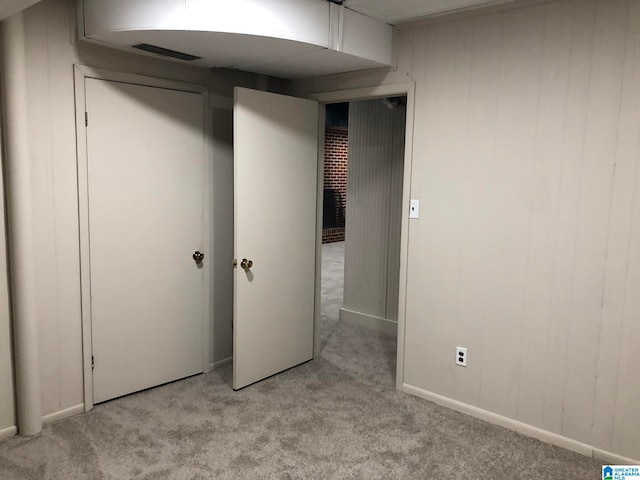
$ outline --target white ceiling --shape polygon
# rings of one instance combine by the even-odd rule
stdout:
[[[392,25],[457,10],[480,7],[493,4],[506,3],[514,0],[345,0],[343,5],[350,9]]]
[[[395,24],[450,11],[513,1],[514,0],[345,0],[344,5],[352,10],[383,21],[390,24]],[[0,0],[0,20],[6,18],[41,0]]]

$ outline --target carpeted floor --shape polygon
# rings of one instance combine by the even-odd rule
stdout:
[[[395,362],[395,338],[339,323],[336,316],[342,296],[341,266],[342,244],[330,244],[324,248],[323,289],[323,352],[321,358],[235,393],[229,386],[231,367],[209,374],[194,377],[96,406],[92,412],[45,426],[41,435],[33,438],[15,437],[0,443],[0,479],[334,479],[533,479],[584,480],[601,478],[599,462],[486,423],[394,390]]]

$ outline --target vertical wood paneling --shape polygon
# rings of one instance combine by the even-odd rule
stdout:
[[[396,37],[398,70],[317,79],[303,84],[320,91],[415,79],[416,91],[411,197],[421,199],[421,218],[410,222],[405,359],[405,382],[630,457],[640,459],[640,383],[637,379],[637,346],[640,341],[640,148],[639,144],[640,22],[637,0],[561,0],[537,6],[403,30]],[[36,51],[30,58],[33,107],[34,121],[35,204],[40,207],[36,221],[42,252],[39,265],[43,340],[42,351],[45,414],[81,402],[79,298],[77,280],[77,215],[71,66],[74,62],[201,82],[205,74],[90,45],[70,46],[66,1],[49,0],[28,12],[29,37],[34,49],[47,48],[49,57]],[[363,236],[357,248],[369,249],[381,272],[393,262]],[[469,346],[469,366],[464,370],[453,366],[453,349],[457,343]],[[383,310],[378,297],[366,304]],[[389,216],[389,202],[378,210]]]
[[[82,352],[76,345],[82,345],[82,333],[75,321],[81,314],[81,299],[79,290],[74,288],[79,279],[80,269],[78,258],[79,240],[77,226],[78,190],[65,187],[68,181],[76,175],[76,164],[68,159],[75,159],[75,134],[69,135],[75,128],[75,118],[71,115],[60,115],[74,100],[74,93],[71,88],[67,89],[72,73],[63,58],[68,58],[72,46],[69,37],[73,38],[75,25],[74,7],[68,3],[61,5],[56,2],[50,2],[46,5],[47,62],[39,68],[47,67],[48,99],[46,112],[48,125],[42,125],[45,130],[54,124],[58,130],[51,129],[47,141],[50,149],[48,153],[51,165],[51,189],[50,196],[55,213],[52,217],[48,241],[54,245],[54,261],[50,268],[56,280],[52,294],[56,315],[47,314],[55,318],[57,361],[59,365],[55,378],[59,385],[59,398],[57,402],[52,401],[44,413],[57,411],[81,403],[83,387],[77,380],[83,373]]]
[[[458,294],[459,302],[459,316],[456,328],[458,335],[451,342],[467,347],[472,356],[472,368],[463,369],[452,366],[449,358],[448,367],[455,376],[454,396],[462,401],[473,403],[479,398],[482,378],[473,371],[481,371],[484,363],[485,324],[487,317],[487,273],[490,269],[491,261],[488,254],[491,248],[488,232],[492,213],[487,203],[481,199],[491,198],[492,188],[491,182],[479,181],[487,176],[487,166],[493,159],[497,133],[496,115],[499,95],[495,85],[499,80],[502,44],[502,18],[498,16],[484,16],[475,20],[469,30],[472,34],[471,69],[467,128],[465,141],[459,142],[463,149],[460,155],[468,159],[465,168],[463,192],[463,207],[460,236],[463,246],[460,250],[460,259],[465,268],[461,270]],[[450,344],[448,349],[450,353],[455,345]]]
[[[591,442],[591,422],[585,422],[585,418],[593,419],[594,412],[595,383],[598,357],[599,327],[603,298],[604,280],[611,206],[612,185],[619,121],[627,23],[628,2],[599,2],[596,11],[596,35],[594,44],[589,97],[584,146],[584,174],[582,178],[574,257],[575,261],[571,302],[570,340],[567,346],[567,373],[564,385],[564,408],[562,434],[586,442]]]
[[[9,302],[6,248],[4,186],[2,169],[0,169],[0,431],[16,425],[16,414],[14,402],[14,377]],[[0,132],[2,132],[2,112],[0,108]],[[2,154],[0,150],[0,165],[2,165]]]
[[[386,287],[388,238],[386,232],[389,216],[388,193],[389,167],[385,153],[385,144],[379,135],[381,131],[379,114],[384,114],[382,102],[354,102],[350,103],[349,122],[349,157],[347,190],[349,199],[346,212],[344,308],[373,316],[382,317],[386,309]]]
[[[640,2],[630,3],[626,50],[626,58],[623,81],[619,131],[615,161],[613,192],[602,315],[599,333],[598,365],[593,430],[594,443],[599,447],[613,444],[613,449],[631,456],[640,450],[640,435],[631,432],[640,432],[640,418],[637,414],[637,408],[640,403],[640,392],[632,386],[637,383],[637,360],[632,352],[636,351],[639,331],[637,316],[633,320],[633,314],[639,311],[637,301],[639,286],[637,282],[638,256],[640,241],[637,229],[637,200],[640,187],[638,181],[640,150],[640,139],[637,134],[640,123],[640,22]]]
[[[404,383],[489,410],[619,455],[640,459],[640,382],[637,375],[640,328],[640,86],[640,3],[635,0],[560,0],[401,30],[396,46],[406,72],[416,83],[411,198],[421,198],[421,219],[410,221]],[[317,79],[310,83],[317,89],[343,89],[399,80],[365,73],[355,76]],[[454,367],[454,345],[469,346],[469,366],[465,369]]]
[[[421,219],[410,223],[406,333],[405,382],[628,457],[640,458],[637,406],[640,402],[640,382],[636,380],[640,277],[640,236],[637,168],[640,156],[640,66],[640,14],[637,3],[625,1],[568,0],[413,28],[413,76],[416,81],[416,112],[411,197],[421,199]],[[453,354],[455,345],[469,346],[469,365],[465,370],[454,367]]]
[[[638,377],[638,346],[640,342],[640,294],[640,223],[640,152],[637,148],[634,155],[636,164],[634,188],[632,194],[633,214],[629,239],[629,250],[627,258],[627,268],[625,279],[626,286],[622,308],[623,312],[622,322],[616,337],[619,348],[609,344],[603,344],[600,353],[600,361],[612,356],[616,361],[614,389],[603,393],[607,398],[614,397],[613,413],[614,417],[611,436],[596,437],[597,429],[594,433],[594,442],[604,448],[635,459],[640,459],[640,416],[637,409],[640,404],[640,387]],[[604,417],[603,424],[609,426],[610,418]],[[639,126],[635,124],[636,132]],[[609,406],[604,404],[603,409]]]
[[[490,239],[489,257],[492,265],[487,277],[487,316],[488,328],[485,332],[484,359],[480,401],[491,409],[512,417],[516,415],[524,317],[524,309],[528,259],[528,241],[531,230],[532,175],[534,163],[535,128],[520,128],[523,124],[535,126],[538,119],[542,50],[542,43],[544,32],[543,9],[537,8],[530,11],[516,10],[505,14],[501,50],[500,77],[497,86],[500,92],[496,117],[496,142],[494,146],[494,155],[483,179],[493,185],[493,193],[486,200],[491,210],[487,233]]]
[[[405,124],[406,109],[402,105],[392,110],[387,108],[380,99],[350,103],[349,117],[349,157],[347,191],[345,263],[344,309],[392,320],[397,320],[397,295],[399,268],[400,213],[401,205]],[[396,289],[395,293],[389,294],[390,287]]]
[[[185,66],[82,42],[73,43],[75,23],[75,3],[64,0],[45,0],[24,12],[26,24],[30,130],[33,171],[34,236],[37,240],[37,259],[38,295],[35,300],[38,308],[43,415],[51,414],[83,403],[82,325],[80,311],[78,208],[73,65],[78,64],[204,85],[209,84],[210,92],[232,97],[232,86],[237,85],[252,86],[256,76],[246,73],[228,74],[191,66]]]
[[[427,315],[426,306],[422,301],[423,296],[431,294],[431,290],[425,286],[424,264],[419,268],[407,261],[407,273],[405,317],[405,335],[404,382],[413,385],[432,377],[431,373],[437,371],[434,361],[424,362],[420,361],[427,355],[419,356],[420,347],[427,332],[428,327],[436,322],[418,322],[415,313],[419,311],[421,318]],[[430,58],[427,40],[427,28],[413,29],[413,40],[411,44],[412,53],[417,46],[423,50],[421,55],[413,55],[412,63],[413,78],[416,82],[414,98],[414,123],[413,150],[414,160],[411,166],[411,174],[410,197],[416,199],[423,199],[422,181],[417,180],[422,178],[422,172],[426,170],[427,166],[425,161],[416,161],[416,155],[424,150],[429,143],[427,137],[430,132],[424,130],[425,117],[427,113],[424,108],[428,93],[426,71],[427,62]],[[409,221],[408,234],[408,247],[421,244],[421,223],[415,220]],[[422,201],[421,210],[421,215],[427,215],[428,205]],[[413,336],[408,334],[411,323]],[[410,358],[409,352],[414,352]],[[430,356],[434,360],[438,357]]]
[[[445,123],[441,126],[447,133],[443,133],[440,158],[441,175],[459,179],[454,182],[441,181],[446,177],[440,179],[438,189],[447,191],[447,201],[441,204],[433,201],[428,191],[424,200],[437,208],[438,222],[441,226],[440,231],[444,235],[441,241],[447,245],[445,256],[445,272],[443,278],[443,300],[446,308],[445,315],[451,320],[443,328],[443,337],[447,339],[439,347],[443,352],[443,361],[446,357],[445,351],[454,352],[449,348],[457,337],[457,324],[460,318],[459,305],[459,293],[462,269],[462,259],[460,255],[465,247],[465,240],[462,236],[462,222],[458,221],[464,215],[464,179],[466,175],[465,142],[458,141],[469,131],[469,117],[467,113],[471,100],[471,76],[473,64],[472,50],[473,46],[473,31],[457,25],[454,31],[454,38],[450,46],[452,77],[443,79],[454,94],[444,99],[448,104],[448,115]],[[440,121],[437,114],[429,118],[427,129],[432,128]],[[456,378],[453,374],[447,377],[446,389],[453,389]],[[445,362],[448,372],[456,373],[449,362]],[[438,277],[433,276],[430,280],[438,282]],[[438,36],[438,40],[447,38]]]
[[[400,242],[403,190],[403,186],[406,119],[406,105],[399,105],[392,113],[392,123],[390,127],[392,134],[389,147],[389,156],[392,162],[389,179],[389,213],[387,267],[387,282],[386,291],[387,301],[385,318],[397,322],[398,318],[398,295],[400,268],[400,255],[401,247]]]
[[[531,149],[534,155],[534,167],[532,171],[532,194],[530,206],[530,229],[528,241],[527,276],[525,290],[525,297],[519,380],[517,416],[527,423],[541,425],[544,420],[544,400],[546,393],[540,386],[545,384],[551,373],[548,363],[553,338],[547,333],[555,328],[551,316],[551,294],[554,264],[547,259],[553,258],[556,240],[556,226],[560,197],[561,167],[563,160],[562,151],[558,147],[562,142],[565,129],[565,115],[569,85],[569,75],[573,18],[573,9],[571,3],[555,3],[543,11],[542,25],[543,41],[539,83],[538,120],[532,130],[534,134],[534,144]]]
[[[43,413],[49,413],[80,403],[63,404],[61,400],[67,392],[62,388],[65,383],[77,398],[81,395],[81,384],[75,381],[75,389],[67,383],[66,372],[62,373],[61,356],[61,336],[63,327],[60,323],[59,310],[51,307],[56,304],[57,283],[50,280],[58,275],[55,269],[57,239],[55,233],[55,216],[45,215],[34,224],[34,248],[40,253],[36,266],[37,290],[39,294],[37,305],[38,318],[47,320],[39,323],[38,339],[39,341],[42,406]],[[32,31],[40,31],[48,33],[29,39],[27,54],[29,75],[27,85],[29,93],[29,137],[39,139],[29,146],[33,158],[48,159],[32,169],[33,176],[32,187],[37,193],[42,204],[55,208],[53,193],[53,164],[51,160],[52,134],[48,126],[51,121],[50,101],[51,79],[48,74],[50,68],[48,47],[50,42],[48,25],[47,4],[42,2],[27,13],[26,18],[27,35]],[[71,349],[77,356],[77,362],[81,364],[79,336]],[[53,358],[58,361],[46,361]]]
[[[543,417],[542,427],[557,433],[561,433],[564,410],[564,386],[566,378],[567,350],[570,340],[569,329],[571,317],[570,301],[573,285],[575,239],[580,201],[580,187],[584,171],[583,159],[587,112],[587,99],[589,94],[592,53],[595,31],[595,15],[596,1],[584,2],[571,2],[573,22],[572,21],[568,82],[569,86],[565,101],[564,123],[562,142],[554,147],[560,152],[561,160],[557,165],[560,177],[558,189],[559,199],[555,215],[555,226],[551,226],[554,237],[554,251],[551,258],[553,272],[550,305],[550,321],[546,334],[550,344],[545,368],[549,373],[544,384]]]
[[[414,138],[414,151],[425,157],[423,161],[413,163],[412,172],[411,198],[420,198],[420,219],[410,222],[407,314],[405,340],[405,382],[414,385],[429,384],[434,392],[451,395],[454,382],[451,365],[454,351],[447,347],[454,344],[457,300],[453,286],[457,285],[456,268],[451,268],[457,252],[451,249],[455,239],[450,224],[460,212],[451,207],[459,204],[456,183],[461,174],[460,166],[451,157],[451,131],[456,129],[454,112],[450,107],[454,97],[452,87],[456,72],[456,57],[454,52],[460,24],[438,25],[430,30],[422,29],[416,33],[415,51],[420,53],[416,58],[416,96]],[[419,250],[411,251],[412,245],[420,245]],[[426,338],[439,340],[425,344]]]

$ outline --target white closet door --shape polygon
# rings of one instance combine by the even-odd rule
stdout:
[[[95,404],[110,399],[198,373],[203,371],[204,273],[209,258],[198,266],[192,257],[195,251],[204,252],[204,170],[203,99],[201,94],[93,79],[86,79],[86,100],[89,122],[87,127],[92,341],[95,364],[93,379]]]

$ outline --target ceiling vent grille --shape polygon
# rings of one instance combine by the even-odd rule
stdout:
[[[178,59],[186,61],[192,61],[197,60],[203,58],[196,56],[164,48],[158,46],[142,43],[131,46],[134,48],[148,52],[164,56]]]

